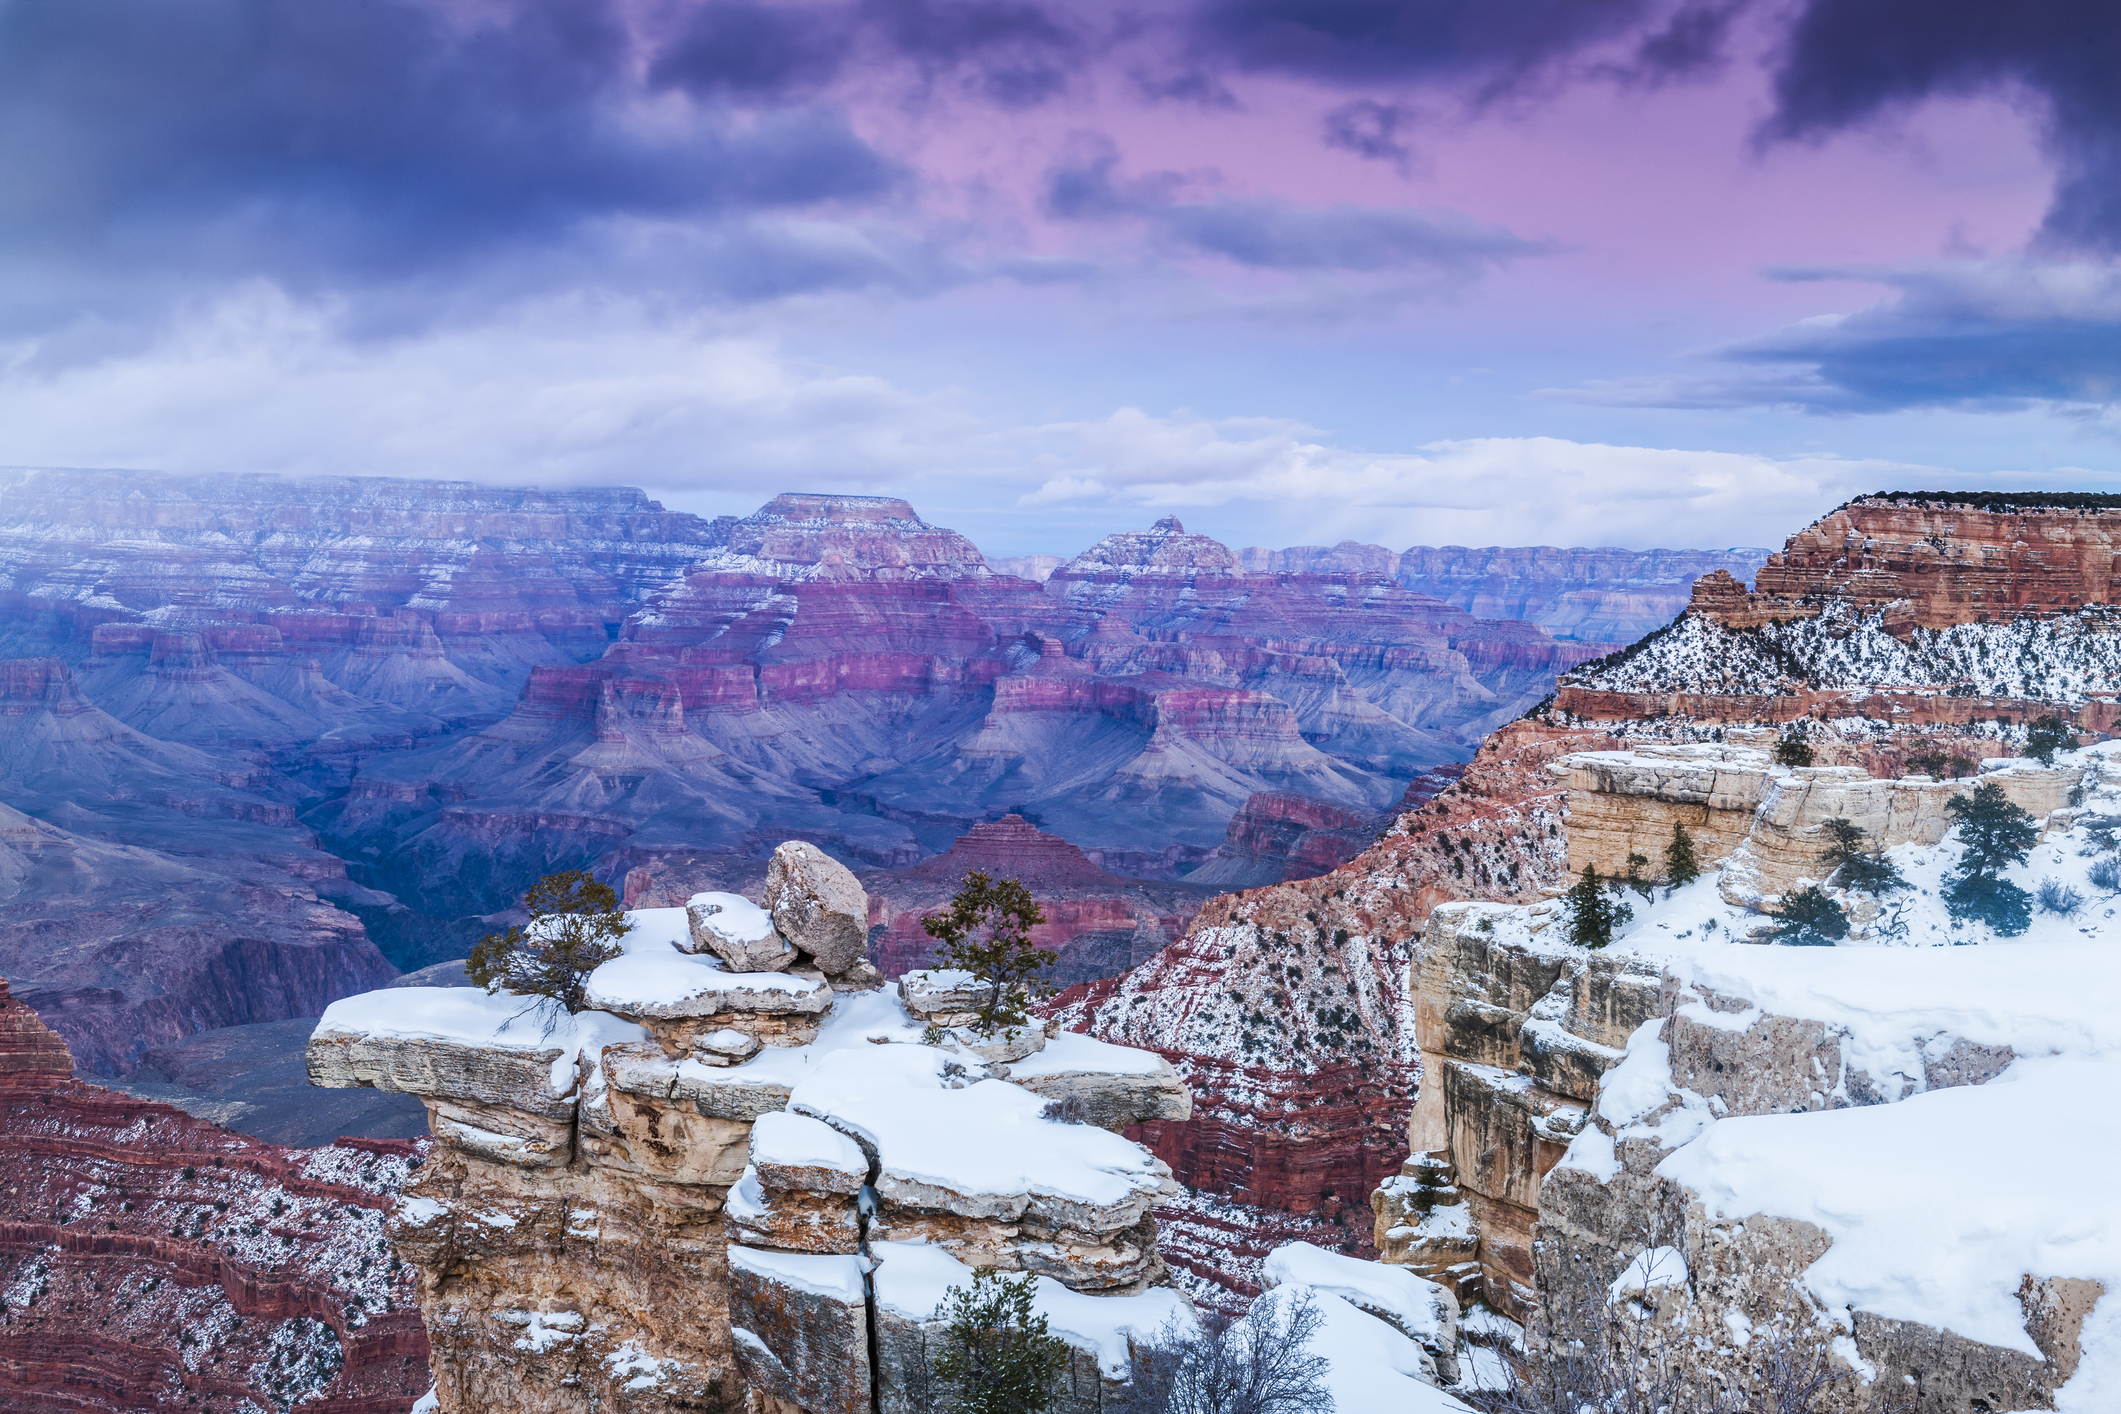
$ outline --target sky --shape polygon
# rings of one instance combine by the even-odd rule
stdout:
[[[1493,0],[362,0],[0,0],[0,464],[454,478],[503,485],[638,485],[676,509],[745,514],[782,489],[899,495],[995,554],[1064,553],[1167,514],[1231,543],[1772,545],[1851,495],[1874,489],[2121,486],[2121,6],[2101,0]]]

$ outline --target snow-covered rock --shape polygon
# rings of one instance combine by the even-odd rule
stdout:
[[[781,938],[767,912],[740,895],[713,891],[694,894],[685,905],[691,947],[684,950],[711,952],[734,972],[777,972],[796,961],[796,951]]]

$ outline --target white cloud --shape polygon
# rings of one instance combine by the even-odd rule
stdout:
[[[631,303],[570,300],[524,307],[503,320],[396,339],[346,338],[343,310],[295,304],[274,291],[258,289],[174,327],[145,348],[46,370],[30,345],[0,363],[0,463],[123,466],[193,473],[224,471],[443,477],[502,484],[634,484],[680,492],[723,492],[757,502],[794,481],[822,489],[865,489],[964,455],[983,432],[947,395],[912,395],[881,378],[806,365],[759,339],[717,333],[696,322],[655,320]]]
[[[1103,533],[1173,510],[1207,507],[1226,538],[1274,545],[1354,539],[1383,543],[1700,545],[1773,544],[1849,495],[1876,488],[1961,484],[1955,473],[1906,463],[1575,443],[1551,438],[1480,438],[1379,453],[1345,447],[1305,424],[1273,418],[1213,419],[1124,408],[1098,420],[1022,425],[975,412],[957,392],[909,390],[879,376],[802,362],[765,341],[690,321],[657,320],[633,303],[574,300],[527,307],[502,320],[397,339],[348,338],[343,310],[303,306],[264,290],[204,312],[145,348],[45,368],[31,347],[0,363],[0,463],[129,466],[175,471],[430,476],[506,484],[635,484],[688,509],[746,511],[785,488],[908,494],[928,517],[1009,548],[1070,552]]]
[[[1095,488],[1091,495],[1148,508],[1227,507],[1244,501],[1274,506],[1272,544],[1360,539],[1400,548],[1410,543],[1689,545],[1773,544],[1849,496],[1871,490],[1958,483],[1957,473],[1917,464],[1826,456],[1776,458],[1744,453],[1616,446],[1543,438],[1484,438],[1432,443],[1405,453],[1372,453],[1335,446],[1315,430],[1294,422],[1153,417],[1127,408],[1100,422],[1043,429],[1048,439],[1073,435],[1080,458],[1024,498],[1026,504],[1081,500],[1071,487]]]

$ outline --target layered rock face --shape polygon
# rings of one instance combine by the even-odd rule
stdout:
[[[1559,639],[1590,643],[1627,643],[1672,620],[1688,603],[1690,586],[1701,576],[1718,573],[1749,579],[1770,556],[1766,549],[1632,551],[1613,548],[1415,546],[1396,553],[1379,546],[1346,541],[1332,547],[1305,546],[1273,551],[1251,548],[1237,552],[1242,565],[1254,571],[1310,573],[1360,571],[1384,575],[1403,587],[1449,603],[1482,618],[1527,620]]]
[[[940,1332],[935,1303],[979,1267],[1032,1272],[1055,1329],[1078,1348],[1063,1408],[1095,1411],[1127,1369],[1129,1344],[1189,1315],[1166,1281],[1151,1209],[1173,1191],[1165,1166],[1112,1130],[1189,1112],[1186,1091],[1158,1056],[1032,1027],[986,1035],[970,1028],[971,975],[912,973],[890,994],[857,950],[869,908],[851,875],[810,846],[791,841],[772,860],[766,908],[727,894],[703,894],[688,907],[634,911],[625,954],[589,976],[590,1010],[546,1028],[521,1018],[525,999],[464,990],[403,988],[341,1002],[323,1017],[309,1049],[315,1081],[418,1093],[431,1111],[437,1147],[392,1223],[395,1248],[418,1271],[441,1411],[756,1408],[826,1411],[914,1408]],[[727,957],[787,959],[778,970],[729,971]]]
[[[2121,509],[2044,504],[2036,495],[2020,506],[1974,506],[1894,495],[1859,498],[1799,533],[1761,568],[1753,591],[1720,570],[1696,582],[1688,612],[1668,629],[1561,680],[1556,709],[1592,721],[1675,716],[1726,722],[1784,722],[1802,718],[1866,718],[1901,726],[1965,726],[2001,720],[2019,724],[2052,711],[2102,733],[2121,721],[2121,649],[2112,630],[2111,537]]]
[[[0,983],[0,1156],[10,1177],[0,1207],[0,1403],[23,1412],[304,1406],[328,1414],[400,1414],[427,1386],[427,1338],[410,1301],[412,1272],[392,1259],[383,1240],[383,1213],[420,1159],[414,1144],[359,1141],[304,1151],[258,1143],[172,1109],[73,1080],[64,1043]]]
[[[979,822],[1013,812],[1089,851],[1108,868],[1170,876],[1199,864],[1224,841],[1229,820],[1254,794],[1292,791],[1349,813],[1375,815],[1421,770],[1462,757],[1466,740],[1519,709],[1585,653],[1523,623],[1489,623],[1369,577],[1246,574],[1226,548],[1175,523],[1107,539],[1039,584],[990,573],[968,541],[922,521],[902,501],[789,495],[717,532],[723,543],[646,600],[595,665],[538,667],[508,718],[463,738],[368,766],[344,799],[311,812],[336,850],[372,862],[363,875],[438,917],[494,910],[538,873],[569,863],[657,875],[706,868],[704,855],[757,858],[768,840],[796,834],[861,865],[897,868],[938,852]]]

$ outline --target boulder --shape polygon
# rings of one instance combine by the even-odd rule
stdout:
[[[797,960],[797,952],[784,941],[767,912],[742,896],[723,892],[705,892],[693,895],[685,907],[692,952],[708,952],[721,959],[734,973],[780,971]]]
[[[846,1135],[815,1117],[786,1112],[762,1114],[755,1123],[749,1140],[752,1165],[762,1185],[769,1190],[857,1195],[868,1180],[870,1163],[858,1144]]]
[[[959,969],[925,969],[904,974],[898,981],[899,995],[908,1012],[920,1020],[946,1028],[974,1024],[977,1019],[977,1008],[984,1002],[987,989],[971,972]]]
[[[829,977],[847,974],[864,960],[868,933],[868,901],[866,893],[850,871],[813,844],[790,840],[777,848],[769,862],[764,897],[773,924],[786,941],[810,957]]]
[[[732,1245],[728,1250],[730,1281],[730,1320],[736,1364],[754,1393],[795,1405],[808,1414],[870,1414],[872,1389],[868,1313],[861,1258],[849,1255],[796,1255]]]

